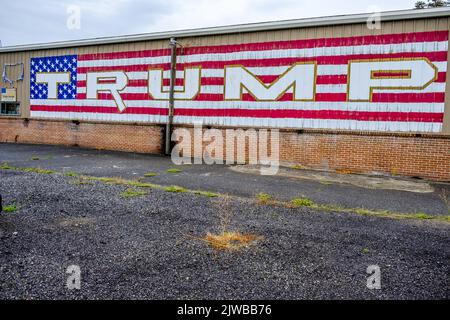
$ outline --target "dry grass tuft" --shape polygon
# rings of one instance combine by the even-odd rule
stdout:
[[[225,195],[225,196],[217,200],[214,204],[219,220],[219,230],[223,233],[225,233],[229,228],[232,219],[233,213],[231,206],[231,198],[227,195]]]
[[[203,240],[209,244],[212,247],[217,250],[238,250],[242,248],[246,248],[253,244],[257,241],[261,239],[261,237],[255,235],[249,234],[245,234],[238,232],[225,232],[225,231],[219,234],[214,234],[208,233]]]
[[[258,241],[261,237],[256,235],[243,233],[236,231],[230,231],[230,226],[233,216],[233,211],[231,203],[231,198],[226,195],[216,201],[215,205],[219,220],[218,231],[217,233],[212,233],[208,232],[206,236],[200,239],[215,249],[222,251],[231,251],[238,250],[242,248],[246,248]]]

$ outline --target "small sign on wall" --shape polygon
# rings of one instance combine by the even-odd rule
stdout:
[[[16,88],[2,88],[1,91],[1,101],[4,102],[15,102],[17,101],[17,97]]]

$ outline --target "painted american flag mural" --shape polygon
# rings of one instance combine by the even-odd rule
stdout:
[[[201,123],[208,125],[291,128],[342,129],[380,131],[441,132],[444,114],[448,45],[448,31],[431,32],[337,38],[267,42],[201,47],[189,47],[178,50],[174,122],[181,124]],[[85,54],[31,58],[30,91],[31,116],[37,118],[158,123],[167,121],[170,59],[170,49]]]

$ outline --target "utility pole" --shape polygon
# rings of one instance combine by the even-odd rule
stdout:
[[[169,100],[168,121],[167,119],[165,138],[165,154],[170,156],[171,152],[171,142],[172,128],[174,113],[174,95],[176,76],[176,70],[177,48],[177,43],[175,38],[171,38],[169,42],[171,49],[171,56],[170,79]]]

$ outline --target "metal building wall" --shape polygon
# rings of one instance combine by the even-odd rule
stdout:
[[[306,39],[311,39],[390,34],[444,30],[450,30],[450,18],[434,18],[432,19],[422,19],[402,21],[387,22],[383,22],[380,30],[369,30],[365,24],[356,24],[337,26],[315,27],[277,31],[270,31],[223,35],[217,35],[197,37],[181,38],[176,39],[185,47],[205,46],[248,43],[271,41]],[[56,56],[60,55],[132,51],[156,49],[164,49],[168,48],[168,40],[163,40],[140,42],[134,42],[119,44],[45,50],[8,53],[0,53],[0,63],[2,66],[6,63],[16,63],[23,62],[25,66],[25,80],[17,84],[17,89],[18,99],[22,105],[22,117],[27,119],[30,115],[29,108],[30,107],[29,100],[30,86],[27,78],[30,68],[30,58],[35,57]],[[450,80],[447,76],[445,113],[442,133],[446,134],[450,134],[450,105],[448,97],[450,93]]]

